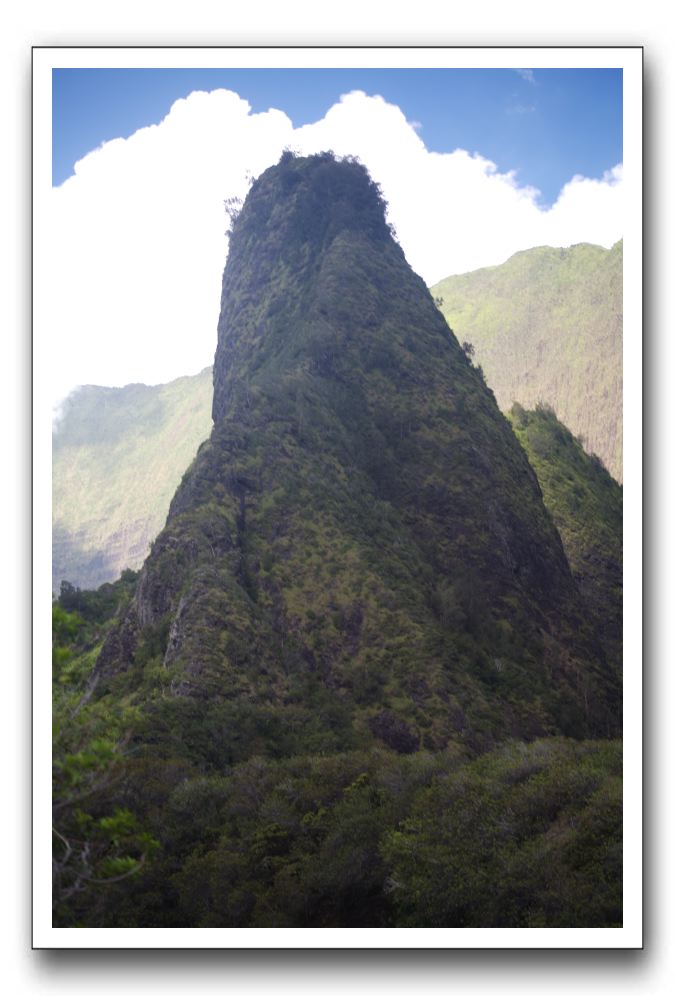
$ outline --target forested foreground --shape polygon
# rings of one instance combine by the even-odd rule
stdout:
[[[405,753],[350,742],[336,709],[332,750],[320,747],[305,723],[286,708],[224,702],[218,715],[193,699],[171,704],[159,681],[142,709],[122,693],[88,697],[88,680],[104,634],[134,590],[136,576],[127,571],[119,582],[88,593],[64,585],[54,608],[54,925],[143,927],[214,926],[570,926],[621,926],[621,742],[579,741],[558,737],[505,743],[479,755],[471,745],[451,744],[446,750]],[[228,745],[228,729],[248,730],[246,737]]]

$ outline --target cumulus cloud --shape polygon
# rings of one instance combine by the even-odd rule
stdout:
[[[344,96],[320,121],[297,128],[281,110],[252,115],[248,102],[228,90],[197,92],[175,103],[162,123],[142,129],[130,137],[107,142],[77,163],[74,176],[52,192],[44,269],[39,288],[42,304],[40,361],[49,363],[55,402],[78,384],[93,383],[115,386],[133,382],[157,383],[200,370],[214,359],[222,271],[227,253],[225,198],[245,196],[250,178],[277,161],[285,146],[306,154],[327,149],[358,156],[382,187],[398,237],[411,265],[430,284],[448,275],[500,263],[519,250],[542,244],[560,246],[587,241],[609,246],[622,237],[622,173],[619,165],[599,179],[572,177],[551,209],[541,208],[536,189],[520,185],[514,172],[502,173],[494,162],[461,149],[442,154],[428,151],[416,129],[398,107],[358,91]]]

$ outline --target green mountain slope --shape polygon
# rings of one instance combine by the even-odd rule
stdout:
[[[617,481],[622,481],[622,330],[623,320],[622,287],[623,243],[619,242],[610,250],[584,243],[567,249],[537,248],[517,253],[503,264],[442,280],[431,289],[435,297],[442,299],[441,310],[460,341],[469,341],[503,412],[515,402],[532,409],[539,401],[552,406],[560,418],[583,443],[588,452],[598,454]]]
[[[623,582],[622,566],[623,520],[622,489],[597,459],[588,455],[566,427],[561,424],[551,409],[540,405],[534,412],[515,405],[510,415],[514,429],[537,475],[546,505],[561,536],[569,563],[599,630],[609,657],[620,667],[622,642]]]
[[[196,376],[153,387],[137,384],[121,388],[83,387],[68,398],[53,438],[53,591],[57,592],[63,579],[89,590],[118,577],[124,568],[140,568],[152,542],[164,524],[171,499],[183,473],[211,428],[212,371],[209,367]]]

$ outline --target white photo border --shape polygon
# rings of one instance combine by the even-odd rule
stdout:
[[[642,583],[643,421],[643,51],[640,46],[575,47],[278,47],[48,47],[33,48],[33,387],[33,948],[45,949],[635,949],[643,946],[643,587]],[[49,376],[43,345],[49,337],[49,306],[41,279],[48,262],[46,248],[49,239],[52,142],[52,69],[67,68],[520,68],[619,68],[623,70],[624,172],[626,214],[624,240],[624,658],[629,666],[624,671],[624,920],[621,928],[77,928],[53,928],[51,921],[51,722],[51,634],[49,626],[51,594],[51,414]]]

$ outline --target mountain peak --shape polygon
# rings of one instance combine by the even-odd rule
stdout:
[[[301,158],[285,151],[278,163],[261,174],[252,185],[243,209],[235,219],[232,230],[232,248],[235,253],[242,251],[242,244],[264,233],[267,240],[275,229],[282,229],[289,249],[308,242],[313,248],[324,247],[341,231],[360,231],[378,242],[388,239],[391,231],[385,219],[386,205],[379,187],[371,178],[367,170],[355,157],[337,159],[331,151]]]
[[[379,252],[386,246],[389,252],[404,258],[385,219],[386,205],[378,188],[360,162],[351,158],[337,160],[331,152],[298,158],[286,151],[278,164],[265,171],[252,185],[241,212],[233,218],[227,267],[224,275],[214,372],[213,421],[223,417],[236,392],[233,385],[244,377],[248,392],[255,373],[270,372],[267,361],[274,357],[285,368],[297,361],[303,349],[297,318],[306,310],[308,293],[315,289],[316,276],[333,245],[360,242]],[[284,353],[283,346],[292,338],[296,348]],[[313,338],[305,322],[301,322],[307,340]]]
[[[142,571],[133,606],[101,652],[96,672],[107,681],[121,675],[139,694],[158,673],[170,692],[161,709],[180,709],[179,699],[203,702],[204,719],[231,700],[249,703],[233,726],[229,751],[281,750],[265,740],[270,708],[282,720],[310,724],[317,749],[343,749],[379,741],[396,750],[437,749],[456,739],[481,747],[509,736],[560,732],[579,735],[615,729],[617,696],[528,459],[482,378],[465,354],[387,227],[382,197],[360,164],[325,155],[301,159],[287,156],[255,182],[234,225],[223,287],[214,376],[214,428],[173,498],[167,522]],[[238,728],[248,715],[263,741]]]

